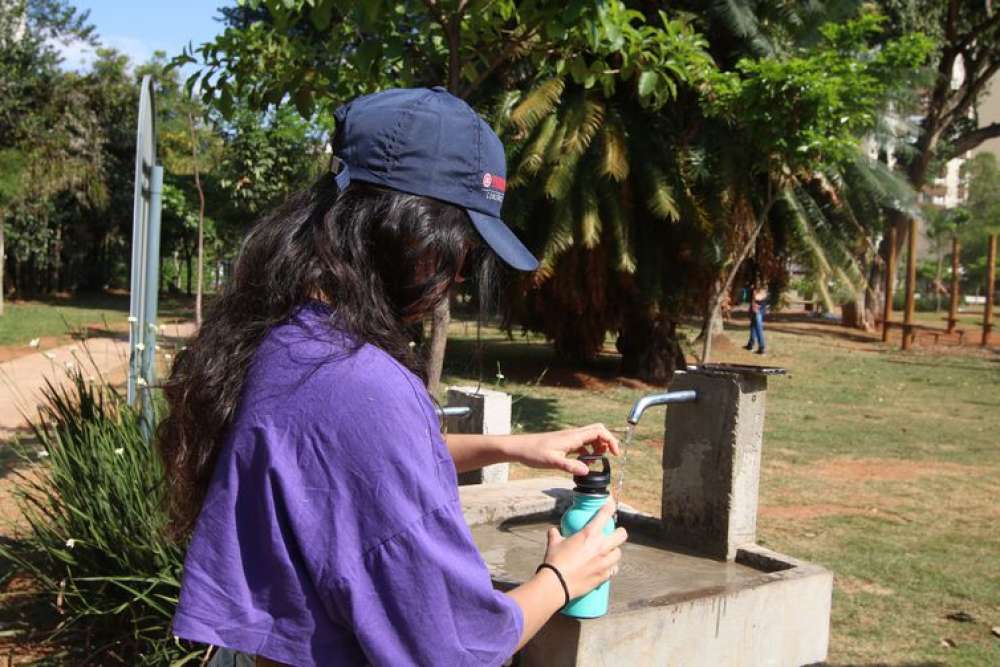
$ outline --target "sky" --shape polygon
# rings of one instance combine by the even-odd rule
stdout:
[[[190,42],[196,46],[211,39],[222,30],[222,25],[215,20],[217,7],[234,4],[236,0],[70,0],[71,4],[81,10],[90,10],[89,22],[95,26],[102,46],[114,48],[128,55],[133,62],[147,61],[157,49],[166,51],[169,56],[177,55]],[[64,58],[63,68],[76,70],[85,69],[93,59],[93,50],[84,44],[74,43],[69,45],[57,44]]]

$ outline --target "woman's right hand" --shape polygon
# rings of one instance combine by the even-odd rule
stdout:
[[[616,571],[622,554],[619,546],[627,540],[627,531],[619,526],[611,535],[603,535],[603,528],[612,517],[616,507],[615,502],[610,497],[583,529],[568,538],[562,537],[557,527],[549,528],[547,546],[544,562],[556,567],[564,577],[572,600],[592,590],[612,576]]]

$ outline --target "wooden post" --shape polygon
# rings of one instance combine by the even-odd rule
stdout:
[[[957,314],[960,288],[959,273],[959,266],[960,244],[958,237],[954,236],[952,243],[952,274],[951,289],[947,332],[952,333],[956,327],[957,323]]]
[[[997,243],[998,235],[994,234],[989,237],[988,253],[987,256],[986,289],[986,300],[984,312],[982,339],[981,344],[984,346],[988,345],[992,327],[994,291],[994,287],[996,279],[996,273],[995,269],[997,252]]]
[[[908,246],[905,307],[902,346],[903,351],[910,348],[915,305],[916,269],[916,242],[917,226],[915,218],[911,218],[908,233]]]
[[[896,269],[896,253],[895,249],[896,235],[896,230],[895,225],[890,226],[887,240],[888,252],[886,267],[885,290],[885,300],[883,316],[883,323],[882,342],[888,341],[890,323],[892,315]]]

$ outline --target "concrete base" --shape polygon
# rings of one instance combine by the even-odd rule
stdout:
[[[750,544],[739,549],[734,562],[710,559],[670,545],[658,518],[621,511],[620,521],[630,532],[621,571],[612,581],[610,612],[600,619],[578,620],[556,615],[516,657],[514,664],[527,666],[600,665],[703,665],[792,666],[818,663],[826,658],[833,576],[825,569]],[[569,481],[555,477],[461,488],[464,513],[498,588],[509,589],[530,577],[544,553],[545,529],[557,519],[571,494]]]
[[[448,419],[447,430],[452,433],[466,433],[504,435],[511,433],[512,397],[507,393],[476,387],[460,387],[448,387],[447,398],[449,406],[470,408],[470,413],[461,417],[452,417]],[[500,463],[458,474],[458,485],[466,485],[507,482],[509,473],[509,463]]]

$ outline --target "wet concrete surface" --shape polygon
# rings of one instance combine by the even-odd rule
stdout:
[[[735,562],[725,562],[688,554],[661,546],[656,539],[638,530],[630,530],[630,541],[623,546],[623,558],[619,573],[612,580],[609,614],[642,608],[660,606],[732,592],[768,581],[775,568],[759,569]],[[471,527],[472,535],[497,585],[502,588],[510,588],[530,578],[544,556],[547,528],[557,522],[544,519],[529,521],[508,521],[498,524],[485,524]]]

